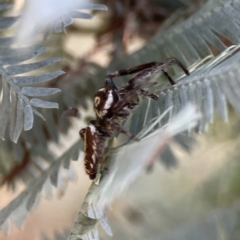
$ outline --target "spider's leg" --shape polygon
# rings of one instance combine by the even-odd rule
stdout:
[[[149,97],[156,101],[158,100],[158,96],[154,94],[150,94],[149,92],[142,89],[141,90],[141,94],[144,96]]]
[[[104,157],[103,156],[99,156],[99,163],[100,163],[102,168],[107,172],[108,172],[108,169],[107,164],[104,160]]]
[[[172,85],[177,84],[175,82],[168,73],[164,70],[162,70],[162,71],[166,77],[167,77],[169,81]]]
[[[115,116],[124,118],[124,119],[128,117],[129,115],[130,117],[130,113],[129,110],[121,109],[115,109],[118,110],[114,112],[114,114]]]
[[[109,121],[110,124],[113,128],[114,129],[119,132],[126,135],[127,136],[131,139],[135,141],[139,141],[139,139],[138,139],[122,128],[121,125],[115,122],[111,121],[111,122]]]
[[[129,103],[133,104],[136,103],[135,105],[137,106],[139,103],[139,99],[137,91],[141,90],[139,89],[138,88],[136,92],[136,89],[132,89],[128,91],[127,92],[115,105],[114,108],[114,113],[115,115],[119,115],[119,112],[124,111],[124,107],[127,106],[128,110],[126,111],[129,111],[129,109],[133,109],[134,107],[129,108]],[[129,114],[130,116],[130,113]]]
[[[157,62],[152,62],[148,63],[140,65],[130,68],[124,69],[117,71],[114,72],[108,75],[109,76],[113,78],[115,77],[128,75],[133,74],[139,72],[148,68],[151,68],[157,64]]]
[[[169,66],[176,64],[177,65],[184,71],[186,75],[189,75],[189,72],[185,66],[177,59],[173,57],[168,59],[167,60],[165,63],[166,67]]]
[[[117,88],[115,84],[113,82],[113,78],[117,77],[122,76],[133,74],[139,72],[148,68],[151,68],[157,64],[156,62],[151,62],[149,63],[148,63],[136,66],[132,68],[123,69],[118,71],[116,71],[108,75],[105,80],[105,84],[111,87],[112,89],[117,90]]]
[[[168,79],[172,85],[175,84],[175,83],[169,75],[164,69],[165,69],[169,66],[176,64],[184,71],[186,75],[189,75],[189,72],[178,59],[174,58],[169,58],[164,62],[156,63],[153,67],[146,69],[139,73],[131,79],[130,79],[128,83],[129,83],[128,89],[134,89],[135,87],[135,83],[140,81],[160,71],[162,71],[164,74]]]

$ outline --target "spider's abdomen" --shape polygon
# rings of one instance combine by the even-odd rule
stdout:
[[[84,135],[84,144],[85,142],[84,149],[84,164],[86,173],[89,175],[90,179],[94,179],[96,176],[98,165],[98,158],[96,154],[96,150],[97,146],[95,141],[95,137],[94,136],[96,132],[96,127],[90,124],[89,126],[82,131],[82,135]]]
[[[106,139],[110,136],[111,132],[110,134],[106,129],[96,125],[95,126],[96,122],[95,121],[91,121],[87,127],[81,130],[80,131],[80,135],[81,137],[84,141],[84,161],[85,171],[89,176],[91,180],[95,179],[98,169],[98,165],[103,162],[103,156],[105,147]]]
[[[118,94],[113,90],[105,87],[98,90],[99,91],[95,94],[94,103],[94,109],[98,117],[101,119],[105,118],[110,119],[113,115],[113,109],[115,105],[119,100]]]

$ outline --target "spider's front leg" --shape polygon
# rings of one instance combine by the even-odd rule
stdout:
[[[128,84],[129,84],[128,88],[131,89],[132,89],[135,87],[136,83],[142,80],[151,76],[156,73],[160,72],[160,71],[167,77],[169,81],[172,85],[176,84],[174,80],[171,77],[165,70],[168,66],[176,65],[180,67],[184,72],[187,75],[189,75],[189,72],[185,66],[177,59],[172,57],[168,59],[164,62],[155,63],[155,65],[151,67],[144,70],[136,75],[136,76],[129,80]]]
[[[140,78],[144,78],[148,77],[157,72],[162,71],[164,75],[168,78],[169,82],[174,86],[175,82],[165,70],[168,66],[175,65],[175,64],[179,66],[185,73],[187,75],[189,75],[189,71],[187,69],[177,58],[172,57],[163,62],[152,62],[136,66],[132,68],[123,69],[112,73],[107,76],[105,80],[105,84],[113,89],[117,91],[117,88],[113,81],[113,78],[132,74],[140,72],[138,75],[131,80],[129,82],[130,86],[136,80]]]
[[[116,71],[108,75],[105,79],[105,84],[113,89],[117,91],[118,90],[116,86],[113,81],[113,78],[117,77],[122,76],[130,75],[144,70],[148,68],[150,68],[156,65],[158,63],[154,62],[150,62],[145,64],[139,65],[131,68],[121,69],[123,70]]]

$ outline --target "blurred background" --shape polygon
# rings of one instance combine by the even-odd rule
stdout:
[[[21,134],[16,145],[5,135],[5,141],[0,140],[0,206],[1,240],[55,240],[67,239],[91,182],[83,170],[83,144],[79,139],[78,131],[85,126],[89,120],[94,118],[92,107],[92,101],[95,91],[104,84],[104,76],[113,71],[152,61],[161,61],[172,56],[180,58],[192,73],[200,69],[204,82],[210,66],[227,62],[221,69],[226,66],[227,74],[218,71],[216,76],[238,81],[234,74],[238,74],[238,49],[234,52],[229,51],[234,47],[238,46],[240,38],[239,19],[236,14],[240,9],[240,1],[162,0],[102,0],[97,3],[107,5],[109,11],[89,10],[84,12],[92,14],[93,19],[74,19],[72,24],[63,28],[63,32],[54,30],[42,44],[48,47],[47,51],[35,59],[39,60],[51,57],[61,57],[61,61],[34,72],[40,74],[61,69],[67,73],[44,83],[44,87],[59,88],[62,92],[46,99],[59,103],[59,109],[44,109],[40,111],[46,119],[46,123],[39,118],[35,117],[33,129]],[[205,125],[182,144],[185,148],[173,142],[161,158],[151,170],[142,175],[126,192],[115,200],[106,212],[114,239],[158,239],[165,240],[176,239],[180,240],[215,239],[240,239],[240,173],[239,152],[240,140],[239,136],[240,122],[237,112],[239,82],[231,90],[236,97],[234,101],[226,92],[227,115],[217,108],[219,114],[214,113],[205,121]],[[18,15],[25,1],[4,1],[12,6],[2,10],[1,24],[5,17]],[[16,30],[13,26],[2,27],[1,38],[6,38]],[[129,130],[139,132],[142,126],[132,120]],[[175,80],[183,77],[175,68],[170,70]],[[99,227],[100,239],[111,239],[108,235]],[[168,82],[163,79],[164,85],[159,87],[159,92],[166,91]],[[200,100],[204,102],[209,97],[203,90]],[[201,104],[204,117],[207,109],[212,106]],[[0,45],[4,49],[8,49],[10,44]],[[219,108],[218,102],[214,100],[214,107]],[[71,108],[79,109],[76,115]],[[127,78],[116,83],[121,85]],[[135,116],[139,117],[140,110],[137,110]],[[188,80],[195,84],[194,77]],[[230,24],[236,20],[236,26]]]

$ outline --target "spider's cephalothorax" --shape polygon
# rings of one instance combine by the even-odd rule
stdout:
[[[128,117],[133,109],[138,106],[142,97],[148,97],[154,100],[158,99],[157,95],[152,94],[145,90],[145,89],[157,83],[147,83],[145,79],[155,73],[162,72],[168,79],[171,84],[176,84],[165,70],[169,66],[175,64],[179,66],[188,76],[189,74],[188,70],[175,58],[169,58],[164,62],[156,63],[158,62],[153,62],[141,65],[128,69],[117,71],[107,76],[105,80],[105,86],[97,91],[94,98],[94,109],[96,116],[96,120],[90,121],[87,127],[80,131],[80,135],[84,142],[84,160],[85,170],[91,179],[95,178],[100,164],[104,165],[103,157],[105,148],[105,144],[108,138],[112,136],[115,130],[127,135],[129,137],[136,140],[131,134],[124,130],[121,126],[122,121]],[[133,74],[138,73],[133,78],[128,81],[127,85],[119,89],[116,86],[113,81],[113,78],[130,74]]]
[[[112,89],[108,86],[104,86],[106,87],[99,89],[95,95],[94,102],[94,109],[96,114],[100,119],[104,119],[105,118],[109,119],[113,116],[114,112],[114,106],[119,100],[119,96],[116,91]]]

